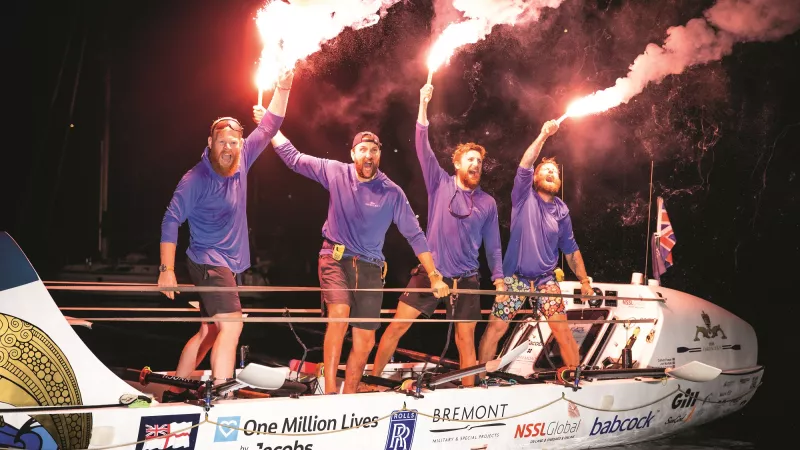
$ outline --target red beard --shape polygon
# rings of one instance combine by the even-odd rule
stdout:
[[[240,158],[240,152],[235,152],[237,153],[232,154],[232,162],[229,166],[225,167],[221,162],[221,153],[216,155],[210,154],[210,160],[212,167],[220,176],[225,177],[229,177],[233,175],[238,171]]]
[[[376,174],[379,166],[379,159],[372,159],[372,167],[370,173],[366,174],[364,170],[364,165],[365,159],[355,161],[355,167],[357,172],[360,177],[365,179],[369,179],[373,178]]]
[[[536,190],[555,196],[559,193],[561,185],[560,179],[555,179],[551,182],[548,182],[544,176],[537,176],[534,181],[534,186]]]
[[[480,184],[481,173],[479,172],[474,176],[470,175],[467,169],[458,170],[457,175],[462,185],[468,189],[473,190]]]

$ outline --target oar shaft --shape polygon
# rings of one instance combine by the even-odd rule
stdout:
[[[363,292],[430,293],[434,289],[416,288],[331,288],[288,286],[240,286],[234,287],[196,286],[190,285],[170,287],[163,287],[155,285],[127,285],[119,284],[105,285],[100,283],[93,285],[50,285],[46,283],[47,290],[74,291],[140,292],[276,292],[336,292],[340,291]],[[523,291],[506,291],[471,289],[450,289],[451,294],[480,295],[494,296],[501,295],[513,295],[523,297],[547,297],[599,299],[661,302],[665,302],[666,298],[651,298],[608,296],[586,296],[582,294],[562,294]]]

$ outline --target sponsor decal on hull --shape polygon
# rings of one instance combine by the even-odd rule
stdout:
[[[580,412],[577,405],[574,403],[570,401],[568,401],[567,412],[568,410],[568,416],[571,418],[575,418],[580,417]]]
[[[217,424],[215,432],[214,442],[235,442],[238,438],[240,420],[240,416],[230,416],[226,417],[220,417],[216,419]]]
[[[195,414],[166,415],[156,416],[145,416],[140,419],[137,441],[143,441],[136,445],[136,450],[165,449],[180,449],[193,450],[195,447],[200,417],[200,413]]]
[[[595,419],[590,432],[590,436],[623,433],[630,431],[634,431],[649,428],[654,417],[653,411],[649,411],[645,416],[620,419],[616,414],[612,420],[602,421],[598,418]]]
[[[675,358],[673,357],[659,357],[656,362],[656,366],[662,368],[675,368]]]
[[[395,411],[390,417],[389,427],[384,450],[408,450],[412,447],[418,414],[416,410]]]
[[[359,427],[364,428],[375,428],[378,424],[378,416],[365,417],[359,416],[354,413],[345,413],[338,417],[322,417],[318,415],[310,415],[287,417],[277,421],[262,421],[252,418],[237,416],[220,417],[216,420],[217,424],[214,437],[214,442],[230,442],[243,441],[255,446],[260,450],[313,450],[313,444],[303,442],[302,438],[287,442],[285,437],[268,435],[277,433],[286,434],[301,434],[340,430]],[[242,446],[242,450],[248,447]]]
[[[697,402],[699,395],[699,391],[693,391],[688,388],[685,392],[681,392],[676,395],[671,402],[671,406],[673,410],[677,410],[675,414],[669,416],[664,423],[667,425],[685,423],[691,420],[697,406]],[[687,413],[687,408],[691,408]]]
[[[710,351],[727,350],[741,350],[741,345],[737,344],[729,345],[716,344],[713,340],[719,338],[724,340],[728,338],[719,324],[713,326],[709,315],[703,311],[701,317],[704,325],[700,326],[696,326],[696,330],[693,339],[696,342],[700,342],[702,337],[706,341],[702,346],[696,347],[679,347],[676,349],[678,353]]]
[[[555,420],[557,421],[548,421],[529,423],[517,425],[515,430],[514,439],[527,439],[529,443],[537,443],[550,442],[575,438],[580,427],[581,420],[567,421]]]
[[[431,429],[431,433],[437,434],[431,442],[435,444],[451,442],[458,442],[495,439],[500,437],[500,431],[496,431],[508,425],[503,422],[489,422],[476,424],[454,424],[444,428]],[[505,410],[508,404],[504,404],[459,406],[434,409],[433,422],[468,420],[488,420],[502,418],[505,414]]]

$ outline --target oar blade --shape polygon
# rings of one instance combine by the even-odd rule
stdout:
[[[721,369],[708,365],[699,361],[693,361],[675,368],[669,368],[665,369],[665,373],[673,377],[695,382],[705,382],[713,380],[721,373]]]
[[[506,366],[515,360],[521,355],[529,349],[530,345],[530,341],[526,340],[525,342],[519,345],[504,355],[500,360],[499,369]]]
[[[283,386],[284,382],[289,374],[290,369],[287,367],[269,367],[254,363],[250,363],[243,369],[239,373],[237,377],[237,381],[245,384],[251,387],[267,390],[273,390],[278,389]]]

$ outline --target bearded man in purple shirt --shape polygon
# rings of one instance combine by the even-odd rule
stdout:
[[[480,247],[484,243],[493,283],[499,291],[505,290],[502,268],[502,254],[497,207],[495,199],[479,187],[486,150],[475,143],[460,144],[455,150],[452,157],[456,171],[456,175],[448,175],[438,162],[429,142],[427,108],[433,92],[433,85],[427,84],[421,88],[419,112],[416,127],[416,150],[428,194],[428,218],[427,237],[434,260],[446,283],[452,283],[454,289],[480,289],[478,256]],[[455,323],[455,338],[461,368],[476,365],[476,352],[474,338],[476,323],[482,318],[479,295],[455,294],[444,302],[448,319],[476,321]],[[428,293],[406,292],[400,297],[395,318],[416,320],[421,314],[429,318],[442,300]],[[379,377],[401,338],[411,326],[411,322],[392,322],[382,336],[373,365],[372,374]],[[430,288],[430,282],[419,267],[414,267],[408,288]],[[462,377],[462,386],[474,386],[474,376]]]
[[[559,257],[559,250],[563,252],[571,269],[580,281],[582,294],[588,296],[593,294],[580,251],[574,238],[569,210],[564,202],[556,196],[561,186],[560,174],[554,159],[544,158],[540,164],[532,169],[547,138],[556,133],[559,125],[554,121],[548,121],[543,126],[540,134],[524,153],[517,171],[512,190],[512,212],[509,241],[503,263],[505,281],[509,291],[562,294],[554,273]],[[563,322],[549,322],[550,327],[559,346],[563,361],[567,368],[576,368],[579,363],[578,347],[567,323],[563,297],[529,297],[545,319]],[[508,323],[523,306],[527,296],[512,296],[505,299],[498,298],[494,305],[490,321],[481,340],[479,351],[480,363],[494,359],[499,340],[508,329]]]
[[[237,287],[236,276],[250,267],[249,241],[246,211],[247,175],[252,165],[278,131],[285,114],[294,73],[289,72],[279,79],[267,112],[261,105],[254,106],[253,119],[259,125],[244,139],[244,130],[239,121],[231,117],[218,118],[211,125],[206,147],[199,162],[183,176],[175,190],[162,220],[160,251],[161,264],[158,285],[162,287],[177,287],[174,268],[179,226],[188,220],[190,228],[190,242],[186,253],[188,270],[194,284],[198,286]],[[187,343],[182,351],[175,376],[188,377],[211,350],[211,369],[215,384],[220,384],[233,377],[236,357],[236,348],[243,325],[241,321],[211,321],[200,324],[200,330]],[[239,318],[243,316],[238,291],[200,293],[201,316],[212,318]],[[170,388],[162,397],[162,402],[179,401],[195,398],[193,394],[179,388]],[[163,291],[168,298],[174,299],[175,291]]]
[[[385,275],[385,259],[382,251],[387,229],[393,222],[408,241],[428,275],[435,297],[449,295],[449,289],[436,269],[424,234],[403,190],[379,170],[381,144],[378,136],[370,132],[359,132],[354,138],[350,154],[353,164],[348,164],[334,160],[318,158],[300,152],[279,131],[272,142],[277,154],[290,169],[320,183],[330,194],[327,219],[322,228],[323,244],[319,253],[318,274],[321,288],[334,290],[322,292],[322,298],[329,318],[379,318],[382,302],[382,291],[350,291],[346,289],[383,289]],[[375,344],[375,330],[380,327],[379,322],[358,321],[352,323],[353,344],[346,365],[343,393],[353,393],[357,391],[369,355]],[[344,337],[349,322],[328,322],[324,339],[323,362],[326,394],[337,394],[337,374]]]

